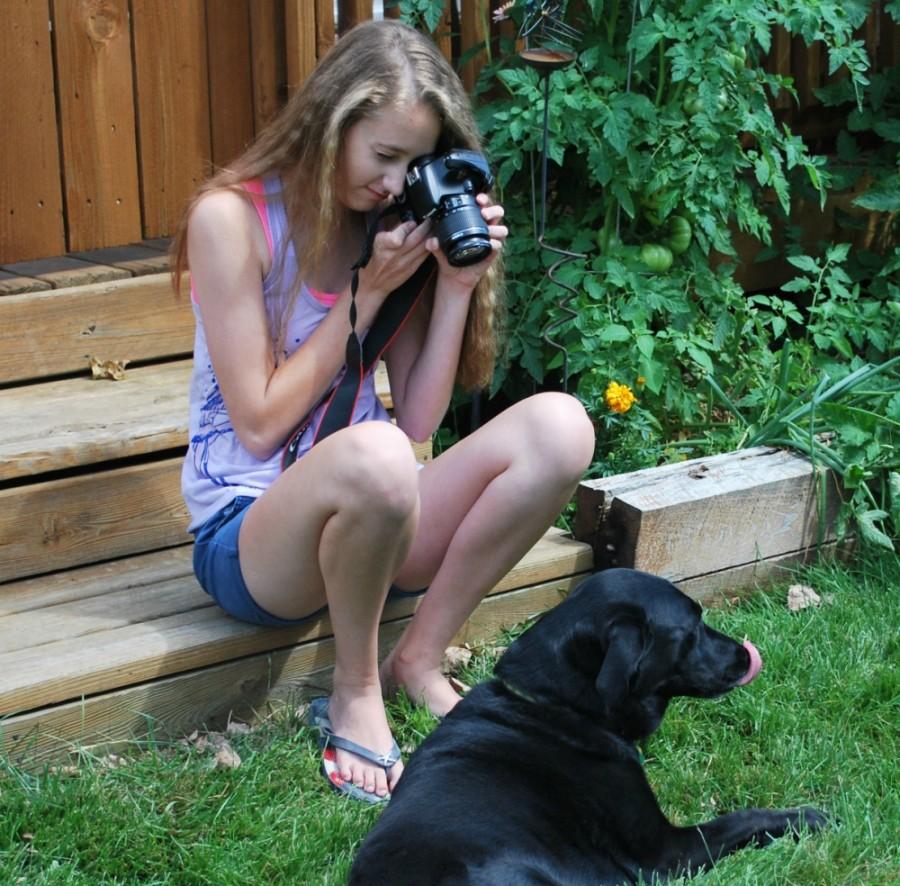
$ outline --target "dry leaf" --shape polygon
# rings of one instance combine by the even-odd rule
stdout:
[[[131,360],[98,360],[91,355],[90,362],[93,379],[103,379],[122,380],[125,376],[125,368]]]
[[[468,665],[472,657],[472,651],[463,647],[452,646],[447,648],[444,652],[441,669],[444,674],[450,673]]]
[[[111,769],[116,769],[126,765],[128,761],[127,759],[111,752],[99,760],[99,765],[104,768]]]
[[[66,777],[75,777],[80,776],[81,772],[77,766],[69,764],[70,765],[51,766],[50,770],[53,774]]]
[[[218,769],[235,769],[240,767],[242,761],[239,755],[226,740],[218,749],[215,755],[213,763],[213,768]]]
[[[250,725],[242,722],[230,720],[226,727],[226,733],[230,735],[246,735],[250,734],[255,730]]]
[[[799,611],[814,606],[818,606],[822,603],[821,598],[811,587],[797,584],[789,586],[787,597],[787,606],[790,611]]]

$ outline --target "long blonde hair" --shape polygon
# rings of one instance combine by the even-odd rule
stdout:
[[[337,41],[270,124],[238,159],[204,183],[189,204],[173,242],[173,280],[176,286],[187,268],[186,231],[191,210],[205,193],[227,187],[245,195],[240,183],[269,175],[281,175],[290,235],[297,249],[298,266],[314,273],[320,267],[336,222],[335,174],[346,134],[352,125],[390,105],[424,102],[442,122],[437,153],[456,147],[482,151],[469,99],[457,74],[430,39],[400,22],[387,20],[360,23]],[[457,379],[467,389],[489,385],[496,358],[503,263],[498,258],[478,284],[469,311]],[[274,310],[273,342],[280,355],[284,331],[301,285],[298,279],[285,289],[289,294]]]

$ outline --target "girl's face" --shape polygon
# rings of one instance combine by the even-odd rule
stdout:
[[[422,103],[411,105],[391,105],[356,123],[348,130],[338,162],[336,181],[337,199],[342,206],[353,211],[368,212],[374,209],[389,196],[399,197],[404,188],[406,172],[411,161],[422,155],[435,152],[441,132],[440,120],[430,107]]]

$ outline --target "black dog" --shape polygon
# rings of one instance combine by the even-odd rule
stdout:
[[[615,569],[596,574],[512,644],[496,666],[496,677],[474,688],[413,754],[387,808],[363,844],[350,874],[352,886],[431,886],[435,884],[558,884],[562,886],[633,883],[698,871],[724,855],[750,844],[761,846],[782,835],[825,826],[825,815],[812,808],[737,811],[696,826],[675,827],[662,814],[632,743],[657,729],[671,697],[682,695],[713,698],[752,680],[762,663],[751,643],[740,644],[703,624],[699,605],[662,578],[631,570]]]

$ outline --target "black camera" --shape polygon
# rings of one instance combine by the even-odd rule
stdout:
[[[459,267],[475,264],[485,258],[492,250],[489,232],[475,197],[493,186],[494,180],[483,155],[469,150],[453,150],[441,155],[425,155],[411,162],[406,178],[405,190],[398,203],[400,209],[420,223],[425,219],[433,218],[438,241],[450,264]]]

